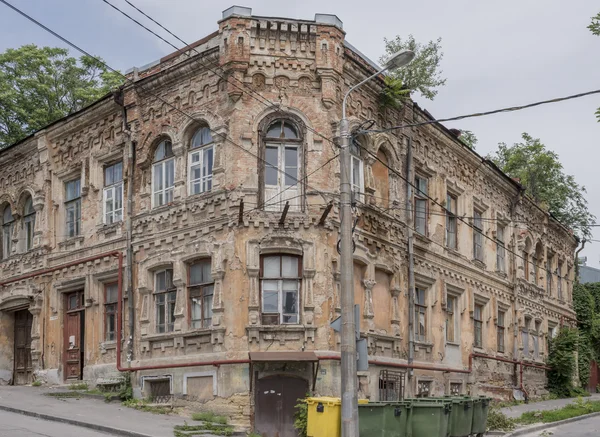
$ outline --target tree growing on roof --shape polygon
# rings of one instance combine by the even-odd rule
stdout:
[[[15,49],[9,49],[0,54],[0,149],[18,141],[49,124],[92,103],[122,83],[121,76],[116,73],[108,71],[105,66],[92,57],[83,56],[78,59],[70,56],[68,50],[63,48],[41,47],[31,44]]]
[[[475,150],[475,147],[478,142],[477,138],[473,132],[469,130],[462,130],[459,137],[459,140],[468,147],[473,150]]]
[[[505,143],[499,143],[497,151],[489,157],[504,173],[513,178],[518,178],[526,190],[526,194],[534,201],[545,208],[564,225],[572,229],[577,237],[590,239],[591,235],[590,226],[596,219],[594,215],[589,212],[586,197],[586,188],[577,184],[573,176],[565,174],[563,167],[556,153],[547,149],[540,139],[536,139],[524,132],[522,136],[523,141],[509,146]]]
[[[409,35],[406,39],[398,36],[393,39],[384,38],[386,55],[382,56],[380,61],[382,65],[389,56],[403,49],[411,49],[416,55],[412,62],[406,67],[391,73],[391,76],[396,79],[400,79],[404,88],[412,92],[417,91],[424,97],[432,101],[437,94],[439,87],[445,85],[446,79],[442,78],[442,72],[439,67],[443,56],[440,37],[435,41],[429,41],[426,45],[416,41],[413,35]]]

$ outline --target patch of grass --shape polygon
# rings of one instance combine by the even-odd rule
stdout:
[[[61,398],[80,398],[82,393],[78,392],[51,392],[49,393],[45,393],[43,394],[50,397]]]
[[[88,390],[88,388],[89,388],[87,383],[73,383],[67,388],[70,390]]]
[[[487,420],[487,430],[508,431],[512,431],[515,427],[515,423],[513,419],[509,418],[503,413],[502,413],[498,407],[494,407],[489,410]]]
[[[34,387],[38,387],[42,385],[41,381],[37,380],[33,382],[32,385]]]
[[[192,419],[196,421],[202,421],[215,423],[224,425],[228,423],[228,418],[224,416],[217,415],[212,412],[199,412],[192,414]]]
[[[600,412],[600,401],[590,401],[579,398],[574,402],[562,408],[553,410],[543,411],[534,411],[523,413],[522,416],[515,420],[516,422],[524,425],[536,423],[550,423],[567,419],[595,412]]]
[[[174,428],[174,437],[184,437],[201,436],[206,434],[207,432],[213,435],[224,436],[231,436],[233,433],[233,427],[226,425],[206,422],[201,425],[187,425],[187,423],[183,425],[176,425]]]
[[[128,399],[130,400],[123,401],[122,405],[127,407],[136,409],[140,411],[149,412],[155,414],[170,414],[172,411],[172,407],[168,406],[156,405],[150,404],[149,400],[139,399]]]

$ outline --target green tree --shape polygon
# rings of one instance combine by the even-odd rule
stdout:
[[[400,79],[405,89],[412,91],[417,91],[424,97],[430,100],[434,99],[438,92],[436,88],[443,86],[447,80],[442,78],[442,72],[440,69],[440,63],[443,57],[441,45],[441,38],[426,44],[418,43],[412,34],[405,39],[398,36],[390,40],[384,38],[386,55],[381,58],[382,64],[391,55],[403,49],[411,49],[416,55],[413,61],[406,67],[390,74],[395,78]]]
[[[589,212],[584,187],[577,184],[573,176],[565,174],[562,166],[556,153],[546,149],[545,144],[526,133],[522,133],[523,142],[516,143],[510,146],[504,143],[500,143],[496,152],[489,158],[505,173],[511,177],[519,179],[521,184],[525,187],[527,195],[540,205],[545,206],[552,215],[566,226],[572,229],[579,238],[591,238],[590,226],[595,220],[595,216]]]
[[[575,352],[577,350],[579,337],[578,330],[573,328],[563,327],[555,338],[551,340],[549,354],[547,364],[552,369],[548,371],[548,390],[560,397],[569,397],[573,390],[573,377],[576,365]]]
[[[478,142],[477,138],[473,132],[468,130],[462,130],[460,136],[459,135],[459,140],[468,147],[473,150],[475,150],[475,147]]]
[[[78,59],[70,56],[68,50],[61,48],[41,47],[31,44],[15,49],[9,49],[0,54],[0,149],[18,141],[49,124],[88,105],[122,83],[121,75],[107,70],[98,60],[84,55]]]
[[[600,13],[599,13],[594,17],[592,17],[592,19],[591,23],[588,27],[588,28],[594,35],[599,36],[600,36]],[[600,121],[600,107],[596,112],[596,116],[597,116],[599,123]]]

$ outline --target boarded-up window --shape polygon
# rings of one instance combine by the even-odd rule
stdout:
[[[201,376],[187,377],[187,397],[189,400],[202,401],[211,400],[214,398],[213,389],[213,376],[209,375],[210,376]]]

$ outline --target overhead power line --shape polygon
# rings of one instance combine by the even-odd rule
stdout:
[[[514,106],[487,111],[474,113],[447,118],[431,120],[403,125],[394,126],[389,128],[379,129],[373,129],[363,130],[358,133],[382,133],[400,129],[414,127],[451,121],[455,121],[469,118],[482,117],[502,113],[518,111],[538,106],[576,99],[595,94],[600,94],[600,89],[567,96],[550,99],[536,102],[519,106]]]
[[[0,0],[0,4],[1,2],[19,14],[81,53],[86,55],[103,65],[109,70],[121,76],[125,81],[135,85],[134,81],[126,76],[124,74],[108,65],[105,61],[91,54],[77,45],[46,26],[23,11],[14,6],[5,0]],[[209,130],[215,135],[235,146],[267,165],[268,163],[265,159],[253,153],[241,145],[232,140],[225,134],[220,133],[208,127]],[[169,102],[157,94],[146,90],[147,94],[151,95],[176,111],[187,117],[191,120],[202,124],[202,122]],[[297,177],[286,172],[278,167],[275,167],[278,172],[297,181]],[[320,194],[321,196],[326,197],[326,194],[314,187],[311,187],[308,183],[304,183],[306,187],[310,188]]]

